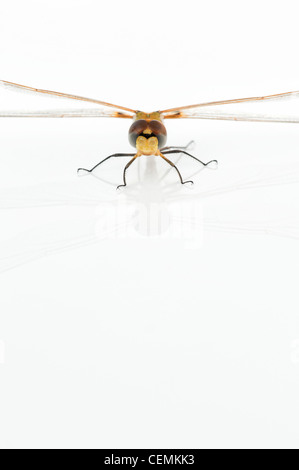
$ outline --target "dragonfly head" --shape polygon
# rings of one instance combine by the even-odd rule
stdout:
[[[166,129],[158,112],[149,114],[138,112],[134,121],[129,130],[129,141],[132,146],[137,148],[140,152],[144,154],[151,155],[157,152],[157,150],[165,146],[167,138],[167,133]]]

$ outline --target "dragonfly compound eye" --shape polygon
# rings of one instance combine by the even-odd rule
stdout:
[[[146,120],[140,120],[142,119],[135,121],[131,126],[129,130],[129,140],[130,144],[134,147],[136,147],[136,142],[137,138],[141,135],[143,135],[143,132],[148,128],[148,124]]]
[[[161,121],[155,120],[153,120],[148,123],[149,128],[151,131],[153,136],[157,136],[159,144],[159,148],[161,148],[165,146],[167,139],[167,133],[166,129],[164,125]]]

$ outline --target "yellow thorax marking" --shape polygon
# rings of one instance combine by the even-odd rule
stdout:
[[[156,120],[162,122],[162,118],[160,113],[158,112],[146,113],[139,111],[138,111],[135,116],[135,120],[140,120],[140,119],[149,121],[154,120]]]

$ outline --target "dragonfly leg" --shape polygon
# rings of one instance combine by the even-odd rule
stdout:
[[[90,169],[80,168],[76,171],[79,173],[82,171],[89,172],[87,173],[92,173],[96,168],[109,159],[113,157],[130,157],[135,155],[136,154],[120,153],[116,153],[118,154],[114,154],[107,157],[97,164],[92,168],[89,170]]]
[[[126,180],[126,173],[131,164],[141,155],[138,153],[136,154],[134,154],[134,156],[126,165],[123,172],[123,184],[122,184],[118,186],[117,185],[117,189],[122,188],[120,187],[125,187],[127,185]]]
[[[206,163],[200,160],[194,156],[187,152],[183,150],[171,150],[164,153],[165,154],[178,154],[180,153],[189,156],[194,159],[200,163],[205,166],[217,167],[218,165],[218,161],[216,160],[212,160]]]
[[[176,165],[168,159],[161,153],[159,155],[172,167],[176,170],[180,179],[181,184],[185,184],[187,183],[194,184],[193,181],[184,181],[180,172]],[[170,151],[169,153],[171,153]]]
[[[162,152],[165,151],[174,149],[175,150],[187,150],[189,148],[194,146],[195,142],[192,140],[185,146],[167,146],[160,149]]]

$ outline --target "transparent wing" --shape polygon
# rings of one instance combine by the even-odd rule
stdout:
[[[107,117],[132,118],[136,112],[135,110],[97,100],[69,94],[45,90],[38,89],[5,81],[0,81],[0,86],[13,91],[19,91],[32,94],[34,95],[54,97],[66,100],[74,100],[82,102],[95,104],[98,106],[93,109],[78,109],[73,110],[65,108],[66,109],[34,110],[7,110],[9,111],[0,110],[0,117]]]
[[[299,123],[299,91],[285,93],[258,97],[211,102],[168,109],[161,111],[164,119],[188,118],[224,120],[267,122],[280,122]]]
[[[86,109],[69,110],[65,109],[59,109],[55,110],[51,110],[43,111],[45,110],[27,111],[0,111],[0,117],[37,117],[56,118],[85,117],[109,117],[128,118],[132,119],[132,115],[130,114],[121,113],[110,110]]]

